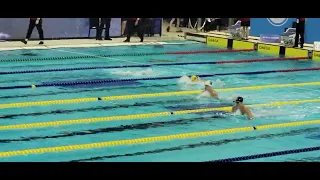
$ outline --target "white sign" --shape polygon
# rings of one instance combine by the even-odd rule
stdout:
[[[288,18],[267,18],[267,19],[271,25],[272,24],[274,26],[283,26],[288,20]]]
[[[320,42],[314,42],[314,50],[316,51],[320,51]]]

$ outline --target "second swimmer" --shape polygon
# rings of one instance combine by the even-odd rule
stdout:
[[[214,99],[220,100],[218,95],[217,91],[215,91],[212,87],[212,81],[208,80],[210,81],[205,81],[204,83],[205,87],[203,92],[207,91],[211,97],[216,98]]]

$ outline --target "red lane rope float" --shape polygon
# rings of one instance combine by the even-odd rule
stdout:
[[[0,59],[0,62],[13,62],[32,61],[37,61],[56,60],[67,60],[76,59],[95,58],[109,57],[124,56],[146,56],[159,55],[163,55],[185,54],[191,54],[210,53],[218,53],[237,52],[243,52],[254,51],[254,49],[239,49],[235,50],[206,50],[190,51],[170,52],[162,52],[142,53],[122,53],[118,54],[96,55],[74,56],[58,57],[52,57],[34,58],[16,59],[12,59],[6,60]]]
[[[74,71],[85,70],[106,69],[128,68],[133,68],[159,66],[169,66],[182,65],[203,64],[217,64],[238,63],[243,63],[260,62],[281,61],[293,61],[305,59],[310,59],[307,57],[297,57],[291,58],[281,57],[279,58],[266,58],[258,59],[238,60],[231,60],[219,61],[213,62],[215,61],[200,62],[196,62],[176,63],[149,64],[141,65],[133,65],[113,66],[107,66],[87,67],[69,68],[53,69],[33,70],[18,71],[0,72],[0,75],[11,74],[21,74],[34,73],[55,72]]]

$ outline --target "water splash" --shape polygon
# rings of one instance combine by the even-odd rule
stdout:
[[[111,73],[113,74],[125,76],[139,76],[152,75],[156,75],[160,74],[154,71],[152,70],[154,69],[148,68],[145,70],[134,71],[128,70],[112,70]]]

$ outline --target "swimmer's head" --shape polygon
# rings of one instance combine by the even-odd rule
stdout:
[[[241,97],[237,97],[233,102],[237,104],[242,103],[243,103],[243,98]]]
[[[209,81],[206,81],[204,85],[207,86],[212,86],[213,82],[212,84],[212,81],[208,80]]]
[[[198,77],[194,75],[191,76],[191,81],[193,82],[198,80]]]

